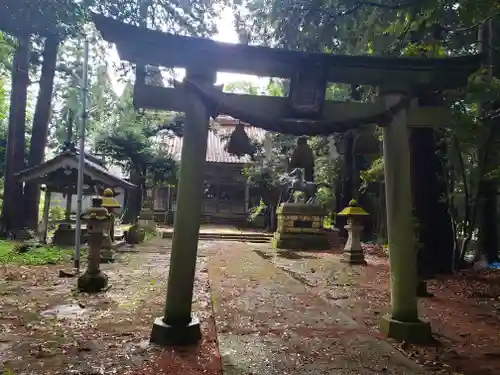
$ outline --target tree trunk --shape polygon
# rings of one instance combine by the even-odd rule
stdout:
[[[355,164],[354,166],[354,155],[353,150],[355,138],[354,133],[350,132],[345,134],[345,138],[342,140],[343,144],[343,161],[341,170],[342,172],[342,183],[340,205],[340,210],[348,206],[350,200],[353,199],[353,181]],[[339,233],[341,237],[347,238],[347,233],[344,227],[347,223],[347,218],[340,216],[336,216],[335,227],[339,229]]]
[[[424,280],[437,274],[451,273],[453,269],[454,249],[454,234],[450,215],[448,207],[447,190],[443,167],[440,159],[446,151],[441,148],[447,146],[441,141],[439,153],[437,152],[435,132],[430,128],[416,128],[410,130],[410,139],[412,178],[412,192],[414,204],[414,213],[417,221],[418,249],[418,264],[419,274]]]
[[[417,222],[417,227],[416,231],[417,239],[416,243],[417,249],[417,263],[418,275],[421,280],[432,278],[436,273],[435,261],[433,257],[436,252],[436,240],[440,233],[437,233],[433,225],[433,217],[438,200],[438,183],[434,165],[435,154],[434,131],[430,128],[415,128],[410,130],[411,173],[412,177],[412,190],[414,215]]]
[[[131,183],[135,184],[138,187],[129,193],[122,222],[127,224],[136,223],[142,209],[143,199],[147,193],[145,186],[145,181],[143,177],[141,169],[137,164],[133,165],[130,172],[130,177]],[[147,23],[148,9],[150,4],[150,0],[143,0],[140,2],[139,17],[139,26],[146,27]],[[146,79],[146,65],[136,64],[135,73],[135,83],[145,83]],[[140,117],[139,111],[136,117]]]
[[[493,152],[498,145],[500,138],[500,133],[496,121],[492,119],[486,119],[484,126],[489,130],[489,146],[485,146],[483,150],[480,150],[480,161],[479,170],[483,172],[478,187],[479,196],[478,209],[478,245],[476,258],[485,258],[490,263],[498,260],[498,235],[496,222],[497,220],[497,201],[496,194],[497,186],[496,181],[487,176],[496,166],[498,161]],[[500,33],[500,17],[495,17],[482,24],[479,30],[482,48],[485,59],[484,65],[488,72],[488,78],[491,80],[500,76],[500,54],[492,48],[499,39]],[[480,113],[487,118],[489,113],[500,107],[498,102],[486,102],[480,104]]]
[[[377,216],[377,238],[384,241],[384,244],[387,243],[388,238],[387,231],[386,209],[385,194],[385,186],[384,182],[379,182],[378,191],[378,206],[375,211]]]
[[[43,163],[44,157],[44,153],[47,142],[49,119],[50,121],[51,105],[59,41],[57,37],[48,37],[45,42],[43,57],[43,62],[41,70],[40,87],[34,114],[31,141],[28,160],[28,166],[32,167]],[[37,229],[40,197],[40,186],[35,182],[29,182],[25,184],[24,193],[24,225],[31,229]]]
[[[6,155],[5,180],[2,211],[2,232],[7,235],[20,229],[22,224],[22,210],[19,210],[19,205],[22,200],[22,184],[18,182],[14,175],[23,169],[24,165],[26,109],[27,101],[27,91],[29,83],[29,40],[28,36],[23,36],[19,38],[13,61],[12,80],[11,99],[9,116],[8,135]]]
[[[124,224],[128,224],[135,223],[140,213],[142,207],[143,189],[143,179],[141,173],[135,169],[131,169],[130,175],[131,183],[136,184],[137,188],[129,192],[125,208],[125,212],[122,220]]]
[[[434,156],[437,180],[437,197],[438,199],[433,216],[434,220],[434,226],[436,245],[435,244],[436,268],[438,274],[451,274],[454,268],[455,250],[455,232],[453,226],[452,217],[450,211],[450,202],[448,193],[447,176],[444,166],[444,162],[448,156],[447,145],[442,136],[436,136],[438,153]]]
[[[496,186],[496,182],[492,180],[484,180],[480,182],[479,190],[480,188],[480,208],[478,214],[478,226],[479,230],[478,237],[478,249],[480,254],[490,263],[498,261],[498,250],[497,227],[497,209]]]

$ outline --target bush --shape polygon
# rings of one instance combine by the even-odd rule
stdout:
[[[50,207],[49,213],[49,217],[50,221],[61,220],[63,220],[65,216],[65,212],[64,208],[58,205]]]

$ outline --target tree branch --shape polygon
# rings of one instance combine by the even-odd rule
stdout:
[[[330,23],[336,19],[336,18],[343,17],[356,13],[359,10],[364,7],[374,7],[379,8],[396,10],[414,6],[416,4],[416,0],[411,0],[398,4],[383,4],[378,2],[370,1],[356,1],[352,7],[352,8],[337,12],[333,14],[327,9],[318,9],[321,13],[325,13],[331,18],[329,21]],[[301,10],[306,10],[306,13],[303,19],[310,13],[314,10],[313,7],[306,9],[303,4],[296,3],[290,8],[298,8]]]
[[[356,5],[364,6],[381,8],[390,9],[400,9],[410,7],[414,5],[415,5],[416,1],[415,0],[411,0],[398,4],[383,4],[379,2],[369,1],[358,1],[357,0]]]
[[[462,33],[466,32],[471,31],[477,28],[482,24],[495,17],[500,15],[500,13],[496,13],[476,23],[471,26],[463,28],[454,29],[446,27],[443,26],[443,29],[448,32],[453,33]]]

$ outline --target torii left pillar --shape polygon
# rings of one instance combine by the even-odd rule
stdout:
[[[185,91],[186,111],[179,180],[177,194],[177,209],[175,214],[173,238],[167,289],[167,295],[164,316],[155,319],[150,338],[150,343],[163,346],[174,345],[187,345],[195,343],[201,339],[200,322],[192,313],[192,302],[201,214],[203,195],[203,173],[206,157],[209,117],[209,113],[206,107],[199,97],[190,91]],[[216,72],[209,72],[191,69],[187,69],[187,78],[201,87],[213,86],[216,76]]]

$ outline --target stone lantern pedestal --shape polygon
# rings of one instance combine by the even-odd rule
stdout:
[[[344,247],[342,262],[354,265],[366,265],[367,263],[364,257],[361,242],[361,235],[363,227],[360,223],[360,218],[369,214],[356,204],[358,203],[354,200],[351,200],[348,207],[344,208],[340,213],[336,215],[343,216],[348,216],[347,225],[344,227],[348,233],[348,239]]]
[[[110,216],[109,220],[104,224],[104,235],[103,244],[101,250],[101,263],[107,263],[114,262],[114,253],[112,247],[114,239],[114,235],[115,215],[117,209],[121,208],[120,204],[114,197],[114,193],[112,189],[108,188],[104,190],[102,201],[103,199],[102,207],[106,208]]]
[[[280,249],[299,250],[328,250],[330,246],[326,232],[323,227],[323,220],[326,215],[325,211],[320,205],[300,203],[283,203],[278,207],[277,212],[278,225],[273,237],[272,242],[273,247]]]
[[[82,214],[82,220],[87,222],[88,240],[89,246],[88,267],[84,274],[79,277],[77,281],[77,287],[79,291],[89,293],[97,293],[106,289],[108,285],[108,277],[100,269],[101,249],[104,238],[104,225],[110,218],[108,211],[102,207],[102,198],[98,197],[92,200],[92,207],[86,213]]]

